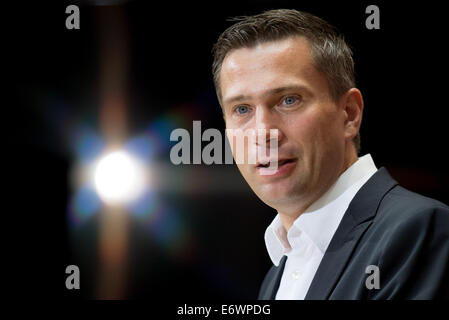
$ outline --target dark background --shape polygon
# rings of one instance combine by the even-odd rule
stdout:
[[[67,216],[67,209],[74,192],[70,186],[70,173],[75,161],[70,145],[64,134],[66,126],[75,122],[96,129],[98,125],[99,71],[104,56],[99,48],[101,41],[112,42],[111,49],[126,46],[128,53],[126,82],[129,134],[137,133],[154,120],[171,113],[177,116],[190,132],[192,120],[202,120],[202,128],[224,128],[212,81],[211,68],[211,48],[218,36],[230,23],[225,20],[232,16],[252,14],[275,8],[293,8],[309,12],[325,19],[342,31],[354,51],[358,86],[364,96],[365,108],[361,133],[362,155],[370,152],[378,168],[384,165],[396,179],[407,188],[449,204],[446,161],[447,55],[444,46],[446,28],[444,12],[437,2],[417,6],[409,2],[359,1],[316,1],[215,1],[211,2],[129,1],[115,7],[95,6],[90,1],[68,1],[7,4],[2,9],[3,50],[6,54],[4,80],[7,84],[2,119],[7,144],[6,189],[2,233],[6,247],[3,261],[5,281],[12,296],[40,298],[95,298],[94,285],[97,274],[97,216],[93,215],[74,229]],[[263,204],[250,190],[234,165],[195,165],[176,167],[169,163],[169,148],[158,155],[158,161],[167,165],[173,181],[184,182],[177,190],[167,189],[158,193],[159,202],[170,208],[160,214],[170,220],[160,228],[175,224],[174,232],[160,238],[158,229],[148,229],[136,219],[131,218],[129,257],[126,297],[184,301],[228,299],[254,299],[264,276],[271,264],[265,249],[263,234],[276,212]],[[70,4],[79,4],[81,12],[81,30],[65,29],[65,7]],[[65,266],[75,264],[81,268],[81,289],[69,291],[65,287]],[[380,7],[380,30],[367,30],[365,8],[372,3]],[[103,30],[123,30],[126,40],[121,36]],[[125,22],[117,28],[117,11]],[[108,39],[100,38],[100,34],[109,34]]]

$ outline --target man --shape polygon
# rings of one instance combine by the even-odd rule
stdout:
[[[267,229],[265,235],[266,246],[273,265],[266,276],[259,294],[259,299],[428,299],[449,297],[449,209],[446,205],[404,189],[391,177],[385,168],[377,169],[369,154],[358,158],[360,143],[359,133],[364,105],[361,92],[355,86],[352,53],[340,34],[326,22],[310,14],[293,10],[273,10],[254,16],[241,18],[221,35],[214,47],[213,73],[218,98],[222,107],[227,129],[278,130],[275,139],[267,134],[252,141],[245,140],[243,151],[233,146],[233,157],[252,154],[264,142],[268,148],[268,157],[255,163],[238,163],[239,170],[257,196],[277,211],[277,215]],[[277,162],[277,169],[266,175],[265,166]],[[275,141],[277,145],[278,157],[270,147]],[[234,143],[234,137],[228,133],[228,139]]]

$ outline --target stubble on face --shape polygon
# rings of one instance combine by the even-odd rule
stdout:
[[[326,191],[342,172],[345,150],[342,112],[337,103],[331,99],[326,78],[315,69],[310,53],[310,45],[304,37],[293,37],[283,40],[263,43],[251,48],[243,48],[232,51],[224,59],[221,71],[221,93],[227,129],[252,129],[263,128],[267,130],[274,128],[279,131],[278,152],[280,158],[292,159],[295,165],[283,175],[271,177],[264,177],[259,174],[256,166],[246,163],[238,165],[240,171],[252,189],[262,201],[284,214],[295,217]],[[235,112],[238,105],[246,106],[249,111],[243,115]],[[249,153],[254,146],[246,142],[244,152]],[[295,105],[283,105],[286,98],[296,101]]]

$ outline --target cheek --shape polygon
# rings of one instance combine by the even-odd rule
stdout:
[[[249,160],[254,158],[250,158],[250,154],[249,145],[252,144],[253,139],[251,135],[247,133],[247,131],[239,129],[233,129],[228,127],[226,133],[227,139],[235,161],[241,171],[245,165],[249,164]]]
[[[312,112],[308,112],[292,116],[292,115],[287,116],[284,122],[286,125],[284,128],[285,133],[289,140],[299,143],[305,147],[316,140],[316,135],[320,129],[322,125],[318,115]]]
[[[294,141],[301,145],[305,150],[301,150],[306,153],[310,150],[315,150],[323,147],[328,148],[337,147],[333,146],[339,139],[341,134],[343,133],[338,126],[337,113],[332,111],[333,110],[325,112],[324,106],[317,106],[317,108],[311,108],[310,111],[303,113],[294,117],[289,117],[285,119],[286,126],[285,127],[286,134],[291,141]]]

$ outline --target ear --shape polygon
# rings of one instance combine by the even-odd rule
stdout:
[[[343,95],[342,105],[345,117],[344,127],[345,133],[345,138],[350,142],[356,136],[359,131],[361,125],[363,109],[364,106],[363,99],[361,92],[356,88],[352,88],[345,93],[344,97]]]

